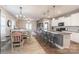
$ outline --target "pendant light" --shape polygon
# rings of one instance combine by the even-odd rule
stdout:
[[[53,9],[53,20],[55,20],[55,8],[56,6],[54,4]]]

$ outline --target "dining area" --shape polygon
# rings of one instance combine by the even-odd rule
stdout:
[[[24,43],[25,45],[27,40],[31,40],[31,33],[32,32],[21,29],[17,29],[15,30],[11,30],[11,50],[12,52],[16,50],[15,49],[19,47],[21,50],[24,46]]]
[[[11,37],[10,42],[10,47],[8,51],[7,52],[7,53],[14,54],[20,54],[18,53],[23,54],[27,54],[25,53],[30,54],[34,54],[38,53],[41,54],[39,53],[45,54],[46,52],[41,46],[38,41],[33,35],[31,31],[28,31],[24,29],[16,29],[18,30],[15,29],[13,30],[11,30],[11,34],[10,39]]]

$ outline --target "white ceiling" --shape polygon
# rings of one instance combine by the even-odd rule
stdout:
[[[56,5],[56,6],[54,10],[53,5],[25,5],[21,6],[23,7],[23,14],[27,17],[34,18],[32,19],[37,19],[42,17],[46,17],[51,16],[49,17],[58,16],[60,15],[71,11],[79,8],[79,6],[77,5]],[[15,17],[18,13],[19,15],[19,9],[20,5],[4,5],[3,8],[4,8],[9,12],[13,14]],[[49,10],[49,13],[46,12]],[[55,14],[54,15],[54,11],[55,9]],[[44,14],[45,12],[45,16]]]

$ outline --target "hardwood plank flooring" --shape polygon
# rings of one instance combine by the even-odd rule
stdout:
[[[75,43],[71,41],[71,44],[69,49],[60,49],[56,47],[55,46],[48,43],[47,44],[43,41],[42,40],[40,37],[35,37],[37,36],[33,37],[29,40],[27,39],[25,43],[23,48],[21,48],[17,47],[14,51],[15,52],[11,52],[11,50],[12,49],[8,50],[6,54],[8,53],[9,54],[74,54],[72,53],[77,54],[79,53],[79,44]]]
[[[29,40],[30,39],[26,39],[26,41],[23,47],[23,48],[16,47],[13,52],[10,52],[12,50],[9,50],[10,55],[11,54],[45,54],[46,52],[44,50],[34,37],[33,37]]]
[[[79,44],[77,43],[75,43],[71,41],[70,44],[70,48],[66,49],[60,49],[54,46],[53,44],[52,47],[50,43],[45,44],[44,40],[43,42],[41,38],[40,40],[40,37],[36,37],[37,40],[41,46],[46,52],[48,54],[79,54]]]

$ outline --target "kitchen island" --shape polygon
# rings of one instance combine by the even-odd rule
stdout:
[[[57,32],[49,32],[55,35],[53,36],[56,38],[52,39],[55,41],[55,45],[59,48],[62,49],[71,47],[70,46],[71,33],[64,31],[60,32],[56,31]]]
[[[57,47],[61,49],[68,48],[70,47],[70,45],[71,33],[66,31],[58,32],[60,31],[41,31],[41,33],[38,32],[38,33],[40,36],[41,38],[42,36],[43,41],[47,41],[51,43]]]

